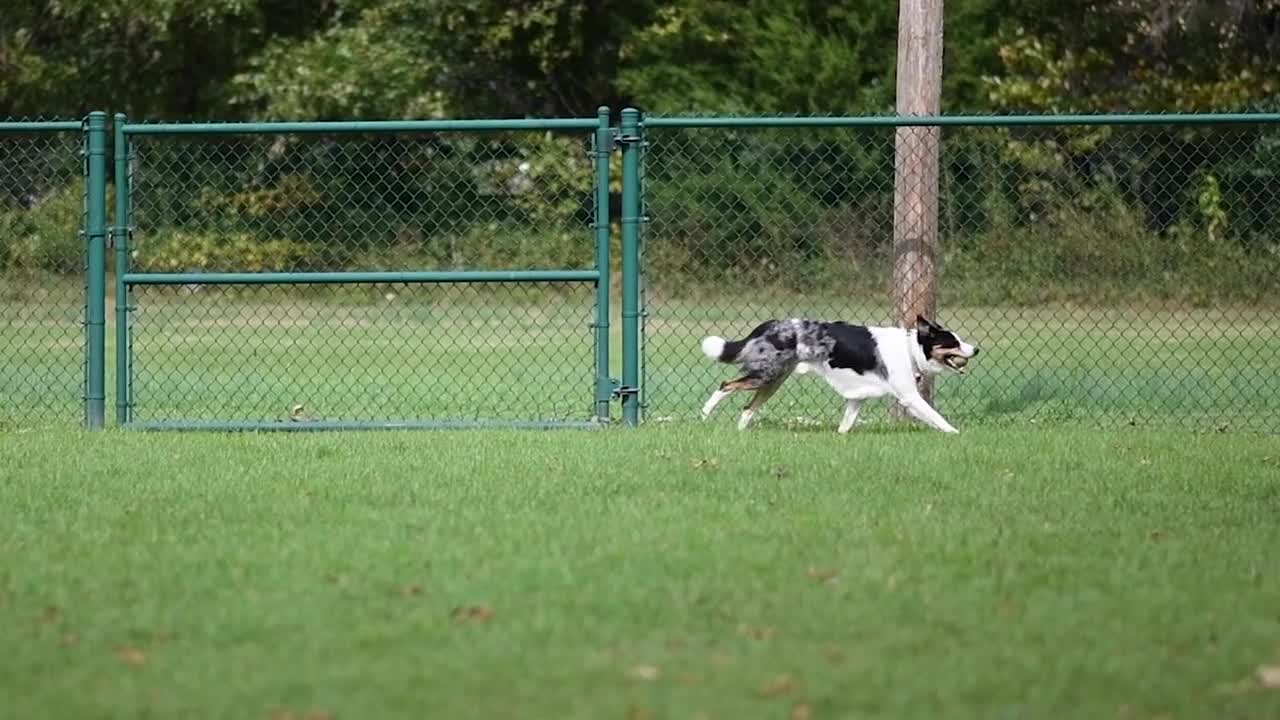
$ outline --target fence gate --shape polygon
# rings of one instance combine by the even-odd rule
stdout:
[[[610,375],[609,180],[615,139],[606,107],[596,117],[579,119],[229,124],[146,124],[117,116],[115,127],[116,221],[112,236],[116,261],[116,411],[119,425],[149,429],[312,429],[475,426],[597,426],[609,421],[611,401],[628,395]]]

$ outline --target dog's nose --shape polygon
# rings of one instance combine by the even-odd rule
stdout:
[[[973,351],[973,356],[977,356],[979,354],[980,350],[981,349],[976,346],[974,346]]]

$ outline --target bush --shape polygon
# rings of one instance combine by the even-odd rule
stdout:
[[[81,188],[72,183],[40,199],[30,208],[18,207],[0,210],[0,269],[9,270],[73,273],[80,272],[83,267],[83,240],[80,235],[83,212],[83,196]]]
[[[242,272],[289,271],[320,263],[313,246],[286,238],[262,238],[246,232],[222,235],[175,231],[136,245],[132,265],[134,270],[147,272],[233,271]]]

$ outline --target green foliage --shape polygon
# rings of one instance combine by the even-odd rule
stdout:
[[[404,3],[388,2],[353,11],[353,22],[337,22],[308,38],[277,37],[229,83],[228,98],[233,105],[245,107],[257,117],[275,119],[376,119],[438,117],[445,113],[446,99],[432,79],[442,70],[430,51],[434,44],[417,26],[401,22]]]
[[[294,119],[457,116],[590,115],[599,104],[622,105],[613,87],[622,39],[635,23],[645,21],[657,3],[573,0],[536,0],[517,9],[500,0],[437,0],[428,4],[406,0],[373,0],[342,3],[331,24],[310,38],[279,37],[233,79],[230,100],[268,116]]]
[[[0,270],[17,271],[48,271],[62,273],[78,272],[82,265],[82,239],[79,234],[83,210],[83,189],[77,184],[68,184],[39,199],[33,207],[0,208]]]
[[[502,0],[328,0],[300,4],[270,0],[12,1],[6,5],[0,37],[0,115],[76,116],[98,107],[163,118],[287,117],[298,120],[337,117],[418,117],[440,115],[587,115],[599,104],[632,104],[667,114],[692,111],[833,114],[888,111],[893,107],[897,6],[868,0],[746,0],[533,0],[516,7]],[[1116,4],[1082,0],[957,0],[946,4],[944,110],[955,113],[1000,110],[1224,110],[1274,99],[1280,90],[1280,0],[1128,0]]]
[[[456,113],[468,115],[591,115],[601,103],[619,108],[629,100],[620,96],[615,82],[624,47],[635,28],[644,25],[667,0],[532,0],[514,5],[506,0],[438,0],[428,7],[415,4],[411,22],[431,38],[432,51],[444,70],[435,83],[449,95]]]
[[[1000,69],[988,77],[992,109],[1026,111],[1123,111],[1182,112],[1244,109],[1280,94],[1280,3],[1276,0],[1132,0],[1119,3],[1067,2],[1035,3],[1037,12],[1027,12],[1006,27],[999,51]]]
[[[170,118],[204,117],[225,114],[228,108],[217,98],[220,86],[244,58],[258,51],[267,35],[284,34],[281,14],[287,8],[264,0],[64,0],[54,3],[31,0],[12,0],[6,4],[0,35],[0,116],[43,115],[78,116],[94,108]],[[308,32],[328,4],[323,2],[300,7],[287,6],[288,26],[295,32]]]
[[[244,272],[274,271],[311,264],[317,260],[314,249],[307,244],[293,239],[266,237],[250,233],[216,234],[192,233],[179,231],[161,235],[140,246],[132,262],[135,270],[151,272],[186,272],[234,269]]]
[[[660,9],[653,22],[629,38],[619,82],[622,88],[652,111],[669,114],[684,111],[771,113],[845,113],[881,110],[892,105],[897,11],[892,4],[793,2],[786,0],[753,0],[743,3],[720,0],[678,0]]]
[[[1280,135],[1257,128],[1197,132],[1107,127],[948,130],[944,143],[940,229],[944,291],[949,303],[1045,302],[1066,300],[1090,304],[1149,299],[1188,304],[1219,302],[1273,303],[1280,270],[1280,243],[1274,232],[1276,212],[1264,169],[1275,155]],[[881,296],[890,285],[893,229],[893,145],[890,134],[873,131],[745,131],[715,130],[655,130],[646,179],[650,213],[655,217],[645,257],[661,292],[686,295],[732,282],[779,289]]]
[[[898,11],[897,4],[846,0],[833,2],[777,0],[726,1],[676,0],[662,5],[651,22],[628,37],[618,81],[620,87],[649,111],[665,114],[700,112],[759,114],[886,114],[894,108]],[[983,104],[982,75],[995,70],[996,31],[1006,16],[1019,7],[1003,0],[970,0],[947,3],[943,108],[973,109]]]
[[[1034,304],[1066,301],[1090,306],[1147,300],[1195,306],[1217,303],[1271,303],[1275,277],[1280,276],[1280,252],[1250,250],[1217,234],[1219,207],[1206,212],[1207,217],[1185,219],[1161,235],[1145,228],[1142,216],[1113,189],[1087,192],[1073,198],[1063,197],[1058,189],[1045,189],[1037,203],[1043,212],[1034,223],[998,222],[973,235],[952,238],[945,251],[942,285],[953,302],[988,304]],[[1012,216],[1017,210],[1006,209],[996,215]]]

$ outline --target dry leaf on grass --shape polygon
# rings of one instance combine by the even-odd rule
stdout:
[[[41,622],[47,625],[59,625],[63,621],[64,615],[62,609],[56,606],[50,605],[45,607],[41,615]]]
[[[762,683],[757,692],[761,697],[777,697],[788,694],[795,690],[798,685],[796,678],[788,674],[781,674],[769,679]]]
[[[296,711],[290,708],[277,708],[272,710],[269,716],[270,720],[333,720],[334,716],[332,713],[325,711],[319,711],[315,710],[303,712]]]
[[[652,720],[655,716],[651,710],[632,704],[627,707],[626,720]]]
[[[833,581],[839,574],[838,569],[809,567],[806,571],[806,575],[811,579],[817,582],[824,583]]]
[[[1256,672],[1256,678],[1262,687],[1273,689],[1280,688],[1280,666],[1260,666]]]
[[[661,676],[661,671],[659,667],[652,665],[638,665],[631,668],[627,671],[627,676],[633,680],[652,681],[657,679]]]
[[[489,621],[493,617],[495,613],[493,609],[487,606],[468,606],[464,607],[453,608],[451,615],[453,622],[458,624],[469,623],[484,623]]]
[[[806,703],[798,703],[792,707],[789,716],[789,720],[812,720],[813,716],[812,707]]]
[[[144,665],[147,660],[145,653],[136,647],[124,646],[116,649],[116,654],[121,660],[130,665],[136,667]]]
[[[423,595],[423,589],[421,585],[415,584],[410,584],[401,588],[400,593],[403,597],[415,597]]]
[[[1251,675],[1243,679],[1221,685],[1217,688],[1217,692],[1234,695],[1254,692],[1261,689],[1268,690],[1280,689],[1280,665],[1263,665],[1257,667]]]
[[[717,458],[702,458],[691,460],[691,468],[696,470],[705,468],[714,470],[718,468],[719,462]]]
[[[738,626],[738,632],[742,635],[760,641],[769,641],[776,637],[777,633],[777,629],[766,626],[753,626],[745,623]]]

